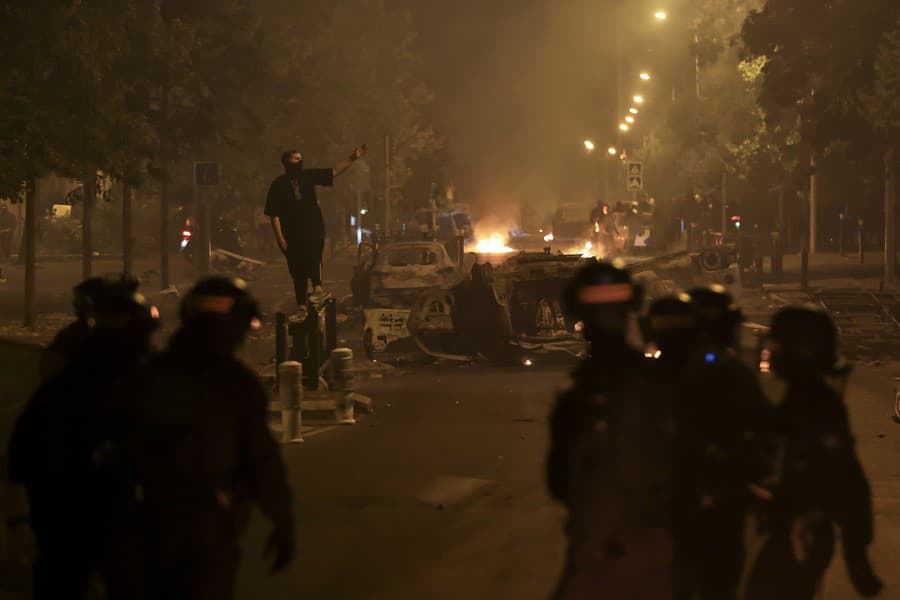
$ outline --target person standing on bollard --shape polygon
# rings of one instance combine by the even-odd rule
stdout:
[[[365,145],[357,146],[349,157],[337,163],[333,168],[319,169],[303,169],[303,155],[297,150],[290,150],[283,153],[280,160],[286,172],[271,182],[266,201],[264,214],[269,217],[279,247],[286,259],[293,282],[299,317],[304,321],[307,313],[308,282],[312,283],[314,295],[319,297],[323,294],[321,268],[325,237],[325,224],[316,195],[316,186],[331,187],[334,177],[341,175],[357,160],[365,155],[367,149]]]
[[[267,424],[267,396],[257,377],[234,356],[252,328],[258,327],[259,311],[243,280],[214,278],[201,281],[186,295],[181,307],[181,328],[174,334],[166,351],[153,358],[132,380],[128,390],[131,454],[142,497],[140,526],[144,550],[145,587],[149,598],[232,598],[239,561],[241,533],[246,529],[251,502],[257,505],[274,526],[265,552],[274,554],[271,572],[283,570],[293,558],[295,538],[290,492],[280,452]]]
[[[593,263],[580,270],[566,290],[563,298],[567,316],[583,323],[583,330],[590,346],[590,356],[576,369],[572,388],[558,397],[550,418],[551,444],[547,460],[547,481],[550,495],[566,507],[568,514],[566,533],[568,540],[565,567],[553,596],[554,600],[577,600],[597,598],[672,598],[671,543],[668,528],[668,480],[670,472],[671,412],[645,382],[649,377],[641,354],[626,344],[626,331],[641,301],[640,288],[633,284],[628,273],[607,263]]]
[[[131,555],[129,547],[114,557],[109,551],[117,525],[131,509],[134,490],[117,454],[119,429],[116,387],[150,353],[150,338],[157,325],[154,314],[141,297],[122,288],[101,287],[92,293],[91,302],[80,310],[84,328],[78,335],[78,352],[70,356],[60,371],[41,385],[15,424],[9,450],[9,475],[11,482],[25,485],[30,509],[30,520],[37,546],[33,593],[35,599],[85,598],[92,577],[97,574],[105,581],[108,599],[132,598],[126,582],[110,575],[113,558],[121,564]]]
[[[778,478],[772,489],[774,498],[770,504],[769,537],[751,571],[745,598],[749,600],[810,600],[820,595],[823,578],[835,551],[835,526],[839,529],[845,564],[853,587],[862,597],[875,597],[883,586],[874,572],[867,555],[874,533],[872,498],[868,482],[856,453],[845,404],[840,395],[827,381],[827,376],[846,376],[849,369],[839,367],[837,330],[830,315],[811,305],[781,309],[773,318],[770,330],[771,363],[774,372],[788,384],[785,399],[775,408],[774,427],[781,442],[783,458],[775,463]]]

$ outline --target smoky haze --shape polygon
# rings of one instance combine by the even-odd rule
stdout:
[[[430,0],[408,3],[417,24],[428,77],[436,96],[432,110],[434,122],[446,139],[447,176],[459,187],[459,199],[472,203],[476,213],[493,221],[517,223],[521,204],[528,204],[540,217],[552,211],[559,202],[592,203],[590,183],[596,181],[598,164],[586,156],[581,142],[588,136],[604,148],[615,141],[613,30],[605,7],[596,1],[496,0],[489,2],[464,1],[450,4]]]

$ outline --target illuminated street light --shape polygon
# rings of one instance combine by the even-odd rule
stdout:
[[[594,144],[591,140],[587,139],[585,140],[584,141],[584,145],[585,149],[589,152],[591,152],[595,149],[595,145]]]
[[[639,76],[641,80],[648,81],[652,78],[651,77],[649,73],[645,72],[641,72]]]
[[[635,121],[634,117],[630,116],[626,116],[625,119],[626,122],[630,124],[633,124]]]
[[[633,97],[633,101],[638,104],[642,104],[644,101],[644,97],[640,95],[636,95]]]
[[[614,147],[609,147],[608,150],[608,154],[612,156],[615,156],[618,152],[616,148]]]
[[[629,110],[630,113],[634,115],[638,114],[638,112],[639,112],[637,108],[631,107]]]
[[[655,20],[656,19],[660,21],[663,21],[667,19],[667,14],[664,10],[659,10],[654,13]]]
[[[630,131],[628,130],[630,129],[627,123],[620,123],[619,125],[619,129],[624,132]]]

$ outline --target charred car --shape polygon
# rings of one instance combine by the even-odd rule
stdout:
[[[411,310],[422,298],[435,295],[442,297],[463,278],[460,269],[452,260],[443,244],[435,241],[411,241],[391,243],[376,247],[361,248],[360,258],[351,281],[354,304],[362,308],[365,320],[364,339],[367,353],[370,357],[393,341],[409,336],[406,326]]]
[[[355,304],[364,308],[410,308],[423,292],[452,288],[462,277],[457,266],[452,260],[443,244],[435,241],[412,241],[386,244],[367,254],[361,254],[359,263],[355,268],[351,284]]]

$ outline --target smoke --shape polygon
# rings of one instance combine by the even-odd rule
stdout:
[[[488,3],[461,3],[443,32],[445,56],[436,68],[445,78],[437,84],[436,114],[446,133],[451,175],[458,186],[463,200],[473,204],[476,225],[502,231],[520,223],[523,206],[541,218],[553,211],[559,203],[577,202],[592,206],[597,176],[581,143],[588,136],[604,146],[615,141],[614,87],[612,30],[604,7],[594,0],[567,0],[563,2],[543,0],[495,0]]]

